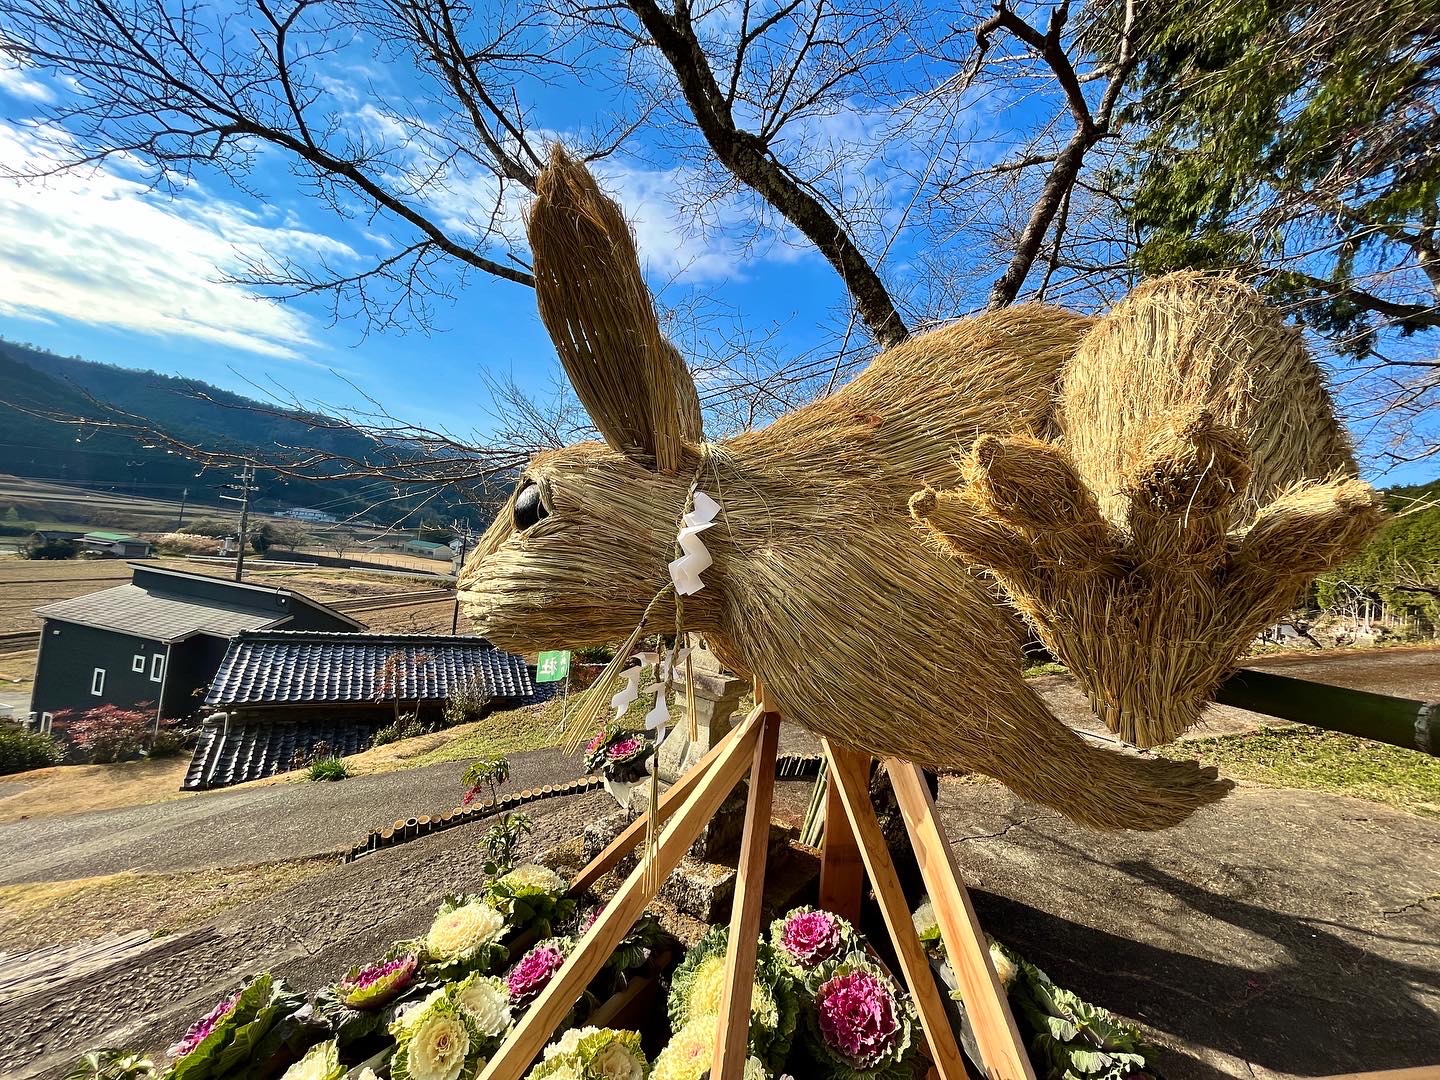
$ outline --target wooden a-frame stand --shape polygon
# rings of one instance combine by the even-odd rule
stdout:
[[[709,820],[747,772],[751,778],[743,831],[711,1080],[740,1080],[743,1073],[770,824],[780,715],[769,708],[757,684],[757,707],[689,770],[659,800],[658,867],[637,865],[488,1063],[479,1080],[521,1080],[562,1021]],[[940,1079],[959,1080],[967,1075],[962,1057],[869,798],[870,758],[822,740],[830,769],[820,887],[821,906],[853,920],[858,919],[863,873],[868,873]],[[934,812],[934,804],[919,766],[897,759],[884,760],[925,881],[986,1072],[991,1080],[1034,1080],[1034,1074],[990,958],[987,943]],[[575,877],[571,891],[582,892],[619,863],[644,837],[647,816],[640,816]]]

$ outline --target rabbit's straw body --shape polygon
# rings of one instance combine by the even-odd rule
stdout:
[[[1097,828],[1163,829],[1224,794],[1229,785],[1193,764],[1125,756],[1090,745],[1053,717],[1020,675],[1015,625],[980,581],[909,523],[904,506],[915,487],[959,482],[955,452],[984,433],[1050,435],[1053,387],[1091,321],[1050,307],[1022,306],[968,320],[913,339],[883,355],[847,387],[760,430],[721,443],[689,448],[671,475],[596,443],[546,453],[527,472],[543,490],[550,516],[518,534],[504,511],[461,575],[462,602],[479,631],[502,647],[525,651],[623,640],[665,584],[677,525],[692,478],[724,508],[719,523],[704,536],[714,560],[703,591],[682,601],[685,627],[706,633],[717,653],[734,668],[763,677],[769,697],[787,720],[866,752],[992,775],[1022,795]],[[667,597],[652,615],[651,629],[674,626],[674,601]]]

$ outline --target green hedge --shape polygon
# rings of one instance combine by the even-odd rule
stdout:
[[[62,755],[59,746],[51,736],[11,726],[0,726],[0,776],[26,770],[54,765],[60,762]]]

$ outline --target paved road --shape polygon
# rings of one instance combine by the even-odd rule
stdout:
[[[130,869],[173,871],[282,860],[348,849],[374,829],[400,818],[443,811],[458,803],[463,763],[452,763],[329,784],[297,783],[259,787],[243,786],[170,803],[0,825],[0,884],[84,877]],[[1256,665],[1300,677],[1415,698],[1440,699],[1440,650],[1393,649],[1258,661]],[[512,756],[510,791],[572,779],[580,772],[579,762],[551,749]],[[1077,726],[1098,726],[1068,677],[1040,679],[1040,691],[1058,715]],[[1254,727],[1261,721],[1254,714],[1215,706],[1196,733],[1210,735]],[[803,732],[789,728],[786,750],[803,752],[813,744]]]
[[[0,824],[0,884],[71,879],[128,870],[175,871],[283,860],[349,849],[375,829],[397,819],[442,812],[459,804],[464,763],[448,763],[387,774],[355,777],[336,783],[296,782],[262,786],[245,785],[167,803]],[[505,792],[570,780],[580,774],[580,764],[553,749],[511,755],[512,777]]]

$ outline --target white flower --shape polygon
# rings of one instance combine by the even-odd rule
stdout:
[[[464,958],[474,954],[480,947],[498,940],[506,930],[505,918],[494,907],[482,901],[472,901],[437,917],[426,936],[425,943],[426,952],[433,958],[444,961]]]
[[[534,889],[557,896],[566,892],[569,884],[557,873],[551,869],[540,864],[530,863],[520,865],[499,879],[500,883],[516,888]]]
[[[582,1029],[572,1028],[567,1030],[560,1039],[551,1044],[546,1048],[543,1060],[549,1061],[556,1057],[572,1055],[577,1051],[580,1040],[599,1031],[596,1027],[591,1026]]]
[[[508,990],[503,980],[497,977],[475,976],[461,984],[455,996],[456,1003],[469,1013],[482,1034],[488,1037],[498,1035],[509,1026],[511,1018]]]
[[[410,1032],[406,1048],[408,1073],[412,1080],[456,1080],[462,1073],[470,1047],[470,1039],[464,1023],[457,1017],[440,1010],[432,1010],[415,1024]]]
[[[912,914],[912,920],[917,934],[922,936],[929,932],[938,929],[938,920],[935,915],[933,904],[928,899]]]
[[[356,1080],[379,1080],[378,1075],[368,1066],[361,1069],[360,1073],[357,1075]]]
[[[399,1038],[410,1028],[419,1021],[436,1001],[445,996],[446,990],[442,987],[431,992],[427,997],[420,1001],[407,1004],[400,1008],[390,1026],[391,1034]]]
[[[588,1069],[600,1080],[644,1080],[645,1064],[623,1043],[617,1039],[608,1044],[591,1058]]]
[[[337,1043],[333,1039],[314,1046],[297,1062],[290,1066],[283,1075],[282,1080],[336,1080],[343,1075],[346,1070],[339,1065]]]

